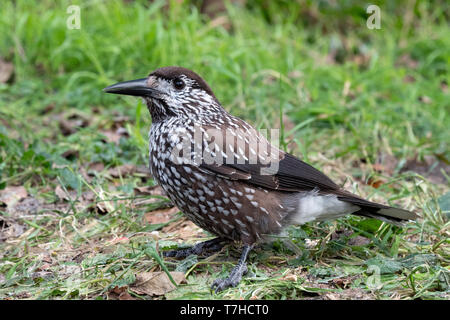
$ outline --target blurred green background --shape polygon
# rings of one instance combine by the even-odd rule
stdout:
[[[427,244],[423,247],[409,246],[406,235],[379,225],[360,225],[358,220],[349,220],[338,227],[372,230],[388,238],[369,250],[361,249],[361,260],[382,254],[418,253],[431,248],[439,251],[448,236],[449,163],[450,111],[449,84],[450,50],[449,1],[267,1],[153,1],[135,0],[97,1],[3,0],[0,9],[0,190],[21,186],[42,206],[61,202],[61,187],[68,192],[74,190],[79,196],[90,188],[125,197],[134,197],[137,186],[153,184],[150,178],[117,176],[112,179],[110,169],[125,165],[144,167],[148,164],[147,134],[151,120],[145,107],[138,99],[103,94],[103,88],[118,81],[142,78],[158,67],[177,65],[195,70],[209,83],[219,100],[227,110],[260,128],[282,128],[281,146],[322,170],[350,190],[377,201],[399,205],[419,213],[425,222],[415,230]],[[46,245],[64,251],[57,230],[69,212],[52,208],[57,216],[34,218],[16,217],[5,201],[0,210],[0,226],[5,230],[17,223],[29,231],[15,237],[3,236],[3,253],[0,274],[8,281],[3,292],[12,292],[14,286],[29,278],[30,265],[36,266],[36,255],[25,255],[24,247]],[[107,234],[138,232],[147,227],[140,222],[146,209],[129,212],[119,205],[109,215],[101,216],[98,211],[77,208],[70,202],[71,215],[80,223],[70,244],[76,248],[89,241],[98,241]],[[401,291],[400,297],[435,296],[429,288],[444,290],[435,273],[422,277],[424,290]],[[369,29],[367,8],[372,3],[380,8],[380,29]],[[308,237],[331,235],[332,224],[306,230]],[[67,12],[70,5],[78,5],[80,10],[80,29],[70,29],[74,12]],[[100,288],[86,285],[92,297],[100,295],[110,283]],[[50,297],[55,292],[38,289],[31,296]],[[97,218],[105,227],[90,229],[88,224]],[[440,253],[440,262],[449,260],[446,251]],[[313,259],[328,256],[321,251],[313,254]],[[50,288],[61,286],[59,280],[47,284]],[[82,176],[91,178],[85,185]],[[106,278],[115,280],[112,272]],[[87,297],[78,292],[74,297]],[[64,297],[72,297],[69,289]]]

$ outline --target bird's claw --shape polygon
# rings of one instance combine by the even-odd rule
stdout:
[[[215,291],[215,293],[217,293],[226,289],[230,287],[235,287],[238,285],[242,278],[242,276],[246,274],[248,270],[247,266],[244,264],[241,266],[236,266],[228,277],[224,279],[216,279],[213,283],[211,287],[211,289]]]

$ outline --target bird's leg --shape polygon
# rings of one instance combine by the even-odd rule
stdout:
[[[172,250],[163,252],[163,256],[167,257],[184,258],[188,257],[188,256],[193,254],[197,255],[201,255],[205,253],[210,253],[219,251],[224,245],[224,239],[220,238],[216,238],[198,243],[193,246],[188,248]]]
[[[249,245],[245,244],[241,256],[237,265],[233,269],[227,279],[216,279],[213,283],[211,289],[215,289],[216,293],[225,289],[229,287],[235,287],[242,280],[242,276],[246,274],[248,270],[246,264],[246,260],[249,253],[253,247],[253,245]]]

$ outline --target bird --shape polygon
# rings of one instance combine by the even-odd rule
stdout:
[[[159,67],[144,78],[117,83],[103,89],[107,93],[142,97],[148,108],[152,121],[149,133],[149,172],[171,200],[190,221],[217,237],[186,248],[162,252],[165,257],[184,258],[192,254],[201,255],[219,251],[226,244],[232,242],[241,244],[242,249],[240,258],[227,277],[214,280],[211,287],[216,292],[237,286],[248,271],[246,261],[249,254],[256,245],[269,240],[271,235],[281,233],[287,226],[339,218],[350,214],[377,219],[400,226],[417,218],[416,214],[407,210],[369,201],[340,187],[321,171],[291,154],[281,150],[264,135],[248,123],[225,110],[205,80],[195,72],[180,66]]]

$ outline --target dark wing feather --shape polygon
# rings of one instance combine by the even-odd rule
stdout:
[[[395,208],[365,200],[349,192],[342,189],[323,173],[308,164],[297,158],[280,150],[272,145],[254,129],[250,129],[255,131],[250,132],[256,140],[258,146],[263,146],[262,150],[269,150],[269,152],[262,151],[267,161],[268,155],[271,155],[272,163],[261,162],[258,156],[258,162],[251,162],[247,160],[242,162],[242,159],[250,158],[250,151],[255,148],[255,140],[251,141],[242,137],[237,133],[232,143],[235,145],[241,145],[242,148],[233,147],[241,152],[237,155],[224,157],[217,163],[209,164],[202,162],[200,168],[208,173],[217,175],[228,179],[237,180],[264,188],[269,189],[291,192],[316,190],[320,192],[331,193],[336,194],[339,200],[359,206],[361,209],[353,214],[380,219],[389,223],[400,224],[408,220],[413,220],[417,218],[415,214],[406,210]],[[216,150],[217,154],[221,151],[228,149],[226,144],[222,150]]]
[[[306,163],[289,154],[283,153],[284,157],[278,163],[278,169],[271,174],[263,174],[270,172],[269,166],[261,163],[253,164],[238,164],[234,163],[230,164],[224,163],[220,165],[214,164],[210,165],[202,163],[200,167],[207,170],[227,178],[235,180],[244,180],[248,183],[265,188],[286,191],[301,191],[317,189],[321,190],[334,191],[340,190],[338,185],[337,185],[323,173]]]
[[[200,168],[223,177],[234,180],[243,180],[248,183],[265,188],[286,191],[306,191],[315,189],[332,191],[341,189],[333,181],[324,174],[310,165],[291,155],[280,150],[269,143],[265,137],[260,134],[254,128],[244,128],[237,134],[231,136],[232,141],[226,141],[226,138],[230,139],[230,135],[226,136],[226,130],[215,132],[223,135],[221,141],[225,141],[225,145],[219,146],[220,150],[215,149],[215,160],[217,155],[227,152],[230,148],[229,144],[231,143],[234,154],[227,153],[228,158],[221,158],[210,165],[204,161],[201,163]],[[250,161],[253,150],[258,150],[258,155],[252,159],[257,161]],[[217,140],[208,140],[205,145],[208,145]]]

